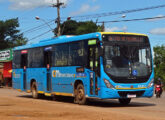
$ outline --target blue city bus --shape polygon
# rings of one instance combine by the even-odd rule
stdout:
[[[13,88],[19,91],[32,92],[33,98],[38,98],[42,95],[57,97],[60,96],[74,96],[74,103],[81,104],[85,104],[87,100],[91,98],[104,99],[118,99],[121,104],[129,104],[132,98],[149,97],[153,97],[153,93],[154,85],[153,87],[154,75],[153,62],[152,57],[150,43],[147,35],[134,33],[120,32],[96,32],[98,33],[93,33],[76,36],[62,36],[46,40],[42,40],[37,43],[33,44],[29,44],[22,46],[14,48],[13,59],[13,66],[12,77]]]

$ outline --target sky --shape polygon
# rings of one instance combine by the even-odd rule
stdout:
[[[165,45],[165,18],[159,19],[139,21],[125,22],[120,22],[116,23],[112,22],[106,22],[107,21],[135,19],[152,17],[165,16],[165,7],[156,9],[152,9],[144,11],[123,14],[104,16],[103,12],[104,13],[108,13],[112,12],[129,10],[149,7],[154,6],[165,5],[165,0],[59,0],[65,4],[61,7],[60,11],[61,17],[61,22],[65,21],[67,17],[71,16],[71,19],[79,21],[87,21],[91,20],[97,22],[98,26],[102,24],[98,22],[106,21],[105,22],[105,31],[118,31],[131,32],[147,34],[151,42],[152,47],[159,45]],[[57,26],[54,21],[57,17],[57,9],[52,7],[51,8],[52,4],[56,4],[56,0],[0,0],[0,20],[5,20],[14,18],[18,17],[20,25],[19,29],[29,41],[28,43],[33,43],[40,40],[51,38],[53,37],[53,32],[50,31]],[[97,17],[76,17],[79,16],[94,15],[98,13]],[[40,21],[35,19],[36,15],[40,17]]]

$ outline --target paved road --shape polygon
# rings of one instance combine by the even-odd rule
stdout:
[[[162,98],[158,99],[154,98],[156,97],[150,98],[145,98],[133,99],[130,105],[126,106],[123,106],[119,104],[117,100],[92,101],[87,105],[81,105],[73,104],[72,101],[74,99],[67,97],[63,97],[58,101],[52,101],[51,97],[45,97],[41,99],[33,99],[30,94],[25,93],[23,92],[19,92],[15,90],[12,89],[0,88],[0,120],[165,120],[165,94],[163,94]]]

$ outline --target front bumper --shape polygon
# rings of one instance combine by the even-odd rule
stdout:
[[[128,89],[122,90],[112,89],[104,87],[103,87],[99,90],[101,90],[100,99],[116,99],[123,98],[127,98],[127,95],[130,94],[136,95],[137,98],[144,97],[152,97],[153,95],[154,87],[153,87],[142,89],[135,90],[133,89],[126,90]]]

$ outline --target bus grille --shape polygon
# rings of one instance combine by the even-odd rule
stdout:
[[[118,91],[118,94],[121,96],[119,97],[126,98],[128,94],[131,95],[136,95],[136,97],[141,97],[144,93],[146,91]]]
[[[148,81],[149,77],[141,78],[133,79],[123,78],[119,78],[111,77],[112,80],[116,83],[144,83]]]

